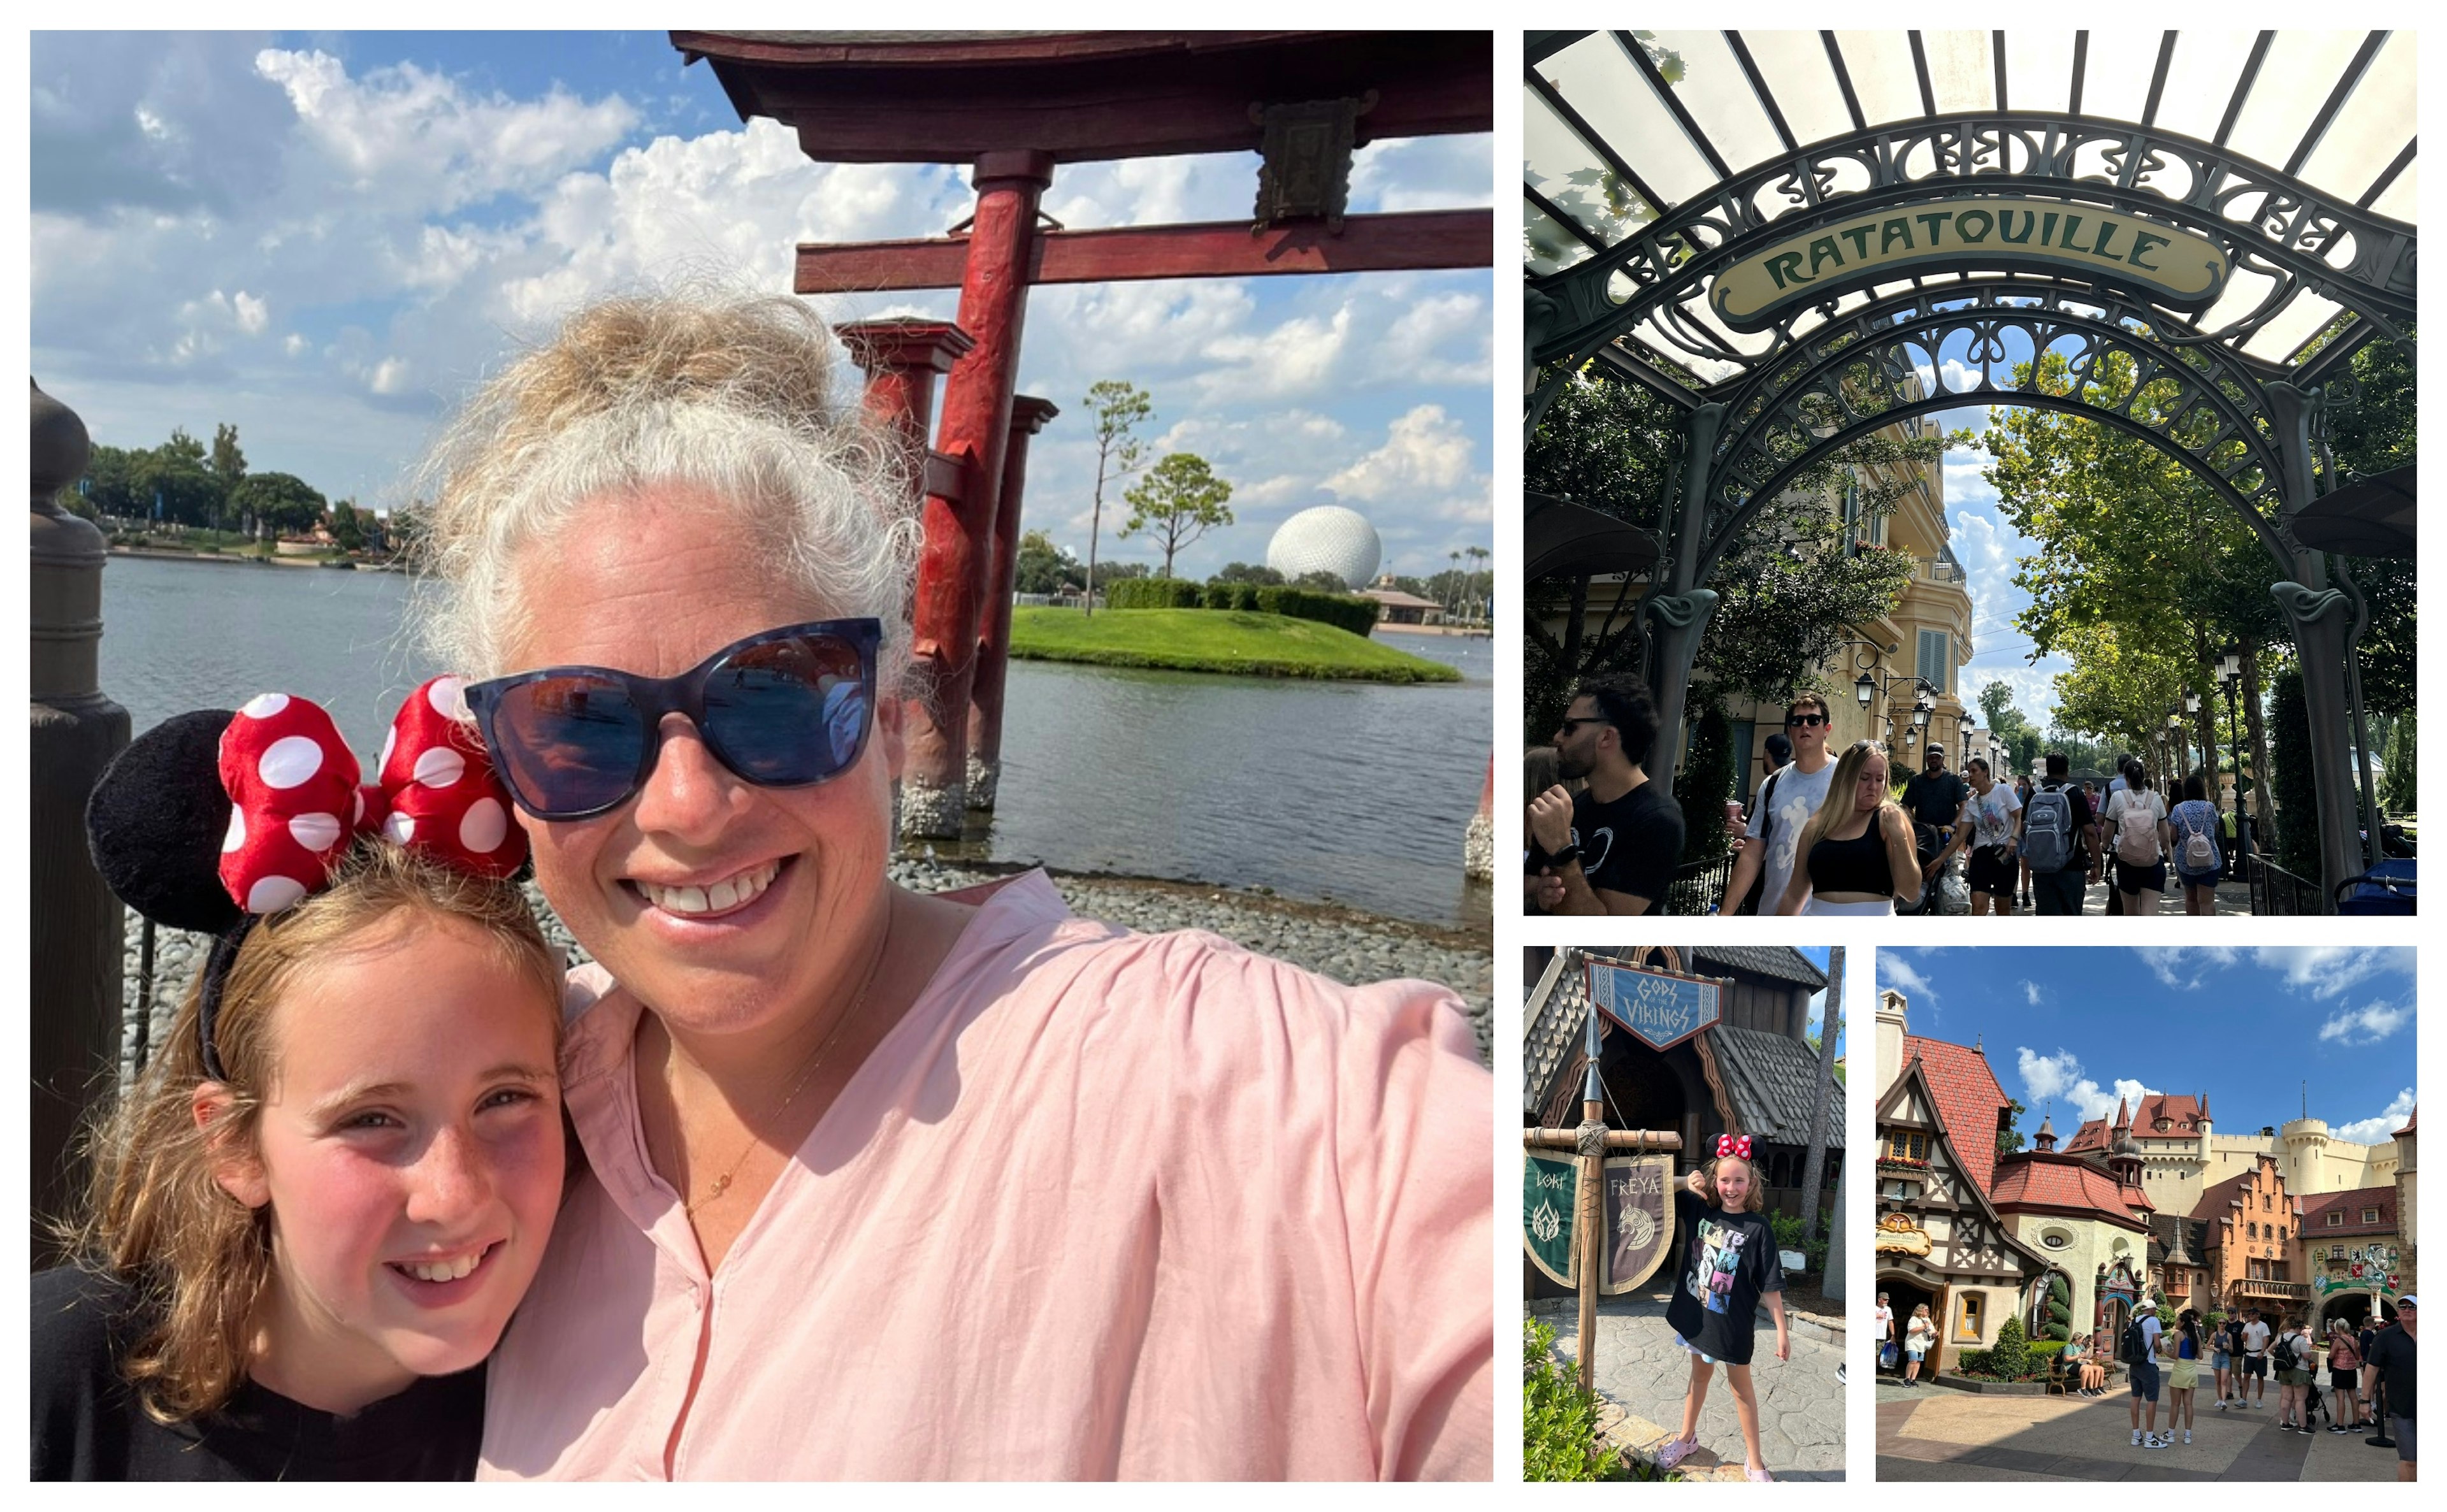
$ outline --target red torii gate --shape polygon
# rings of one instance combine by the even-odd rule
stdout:
[[[924,542],[914,618],[915,652],[929,672],[930,696],[907,704],[901,809],[903,835],[957,839],[968,805],[991,806],[998,761],[1001,692],[1026,438],[1054,414],[1052,405],[1014,396],[1029,284],[1493,266],[1493,210],[1344,216],[1351,150],[1365,141],[1492,129],[1492,36],[1485,32],[671,32],[686,61],[708,60],[742,120],[764,115],[794,127],[809,159],[831,162],[970,162],[977,199],[974,217],[943,238],[799,247],[793,291],[802,294],[960,289],[958,322],[868,322],[840,331],[869,376],[866,403],[923,448],[933,375],[946,373],[934,449],[924,458]],[[1254,150],[1263,158],[1253,221],[1078,231],[1040,227],[1038,204],[1057,164],[1137,157]]]

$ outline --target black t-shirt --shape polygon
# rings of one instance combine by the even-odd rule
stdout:
[[[1967,782],[1958,774],[1947,770],[1932,777],[1925,771],[1914,775],[1906,784],[1902,803],[1917,822],[1950,830],[1956,822],[1961,806],[1969,796]]]
[[[1676,1220],[1684,1237],[1680,1266],[1667,1311],[1668,1324],[1695,1349],[1719,1362],[1745,1366],[1752,1360],[1758,1301],[1763,1295],[1783,1292],[1785,1283],[1771,1224],[1763,1216],[1753,1213],[1734,1214],[1710,1206],[1691,1193],[1678,1190],[1675,1196]]]
[[[175,1426],[162,1426],[145,1413],[119,1363],[148,1328],[126,1284],[85,1270],[62,1268],[37,1274],[31,1281],[31,1479],[38,1481],[444,1481],[474,1478],[485,1406],[483,1366],[449,1376],[420,1379],[404,1391],[345,1418],[313,1409],[249,1382],[218,1413]]]
[[[2379,1370],[2385,1389],[2386,1409],[2391,1416],[2409,1418],[2416,1417],[2416,1340],[2404,1333],[2400,1327],[2392,1324],[2377,1334],[2364,1360]]]
[[[1666,897],[1685,840],[1682,811],[1659,783],[1649,780],[1609,803],[1599,803],[1585,788],[1573,799],[1573,840],[1582,847],[1581,867],[1592,889],[1621,893],[1649,900],[1653,912]]]
[[[2066,870],[2087,870],[2090,846],[2085,830],[2093,822],[2093,810],[2082,785],[2067,782],[2059,787],[2068,799],[2070,821]],[[2026,800],[2020,821],[2026,834],[2029,816],[2029,804]],[[2058,784],[2044,784],[2033,793],[2058,790]]]

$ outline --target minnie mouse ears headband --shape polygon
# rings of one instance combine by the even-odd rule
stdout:
[[[1748,1161],[1752,1153],[1752,1142],[1749,1136],[1719,1135],[1717,1141],[1715,1154],[1719,1159],[1731,1157]]]
[[[373,784],[360,784],[361,769],[327,711],[310,701],[279,693],[261,694],[237,711],[200,710],[175,716],[135,741],[104,771],[86,806],[89,847],[98,870],[114,894],[139,914],[164,926],[218,935],[203,979],[203,1057],[208,1072],[222,1075],[211,1038],[221,981],[254,919],[290,908],[326,885],[357,835],[373,832],[457,869],[498,880],[518,873],[528,853],[525,834],[509,821],[508,800],[465,713],[460,678],[441,676],[412,692],[391,724]]]

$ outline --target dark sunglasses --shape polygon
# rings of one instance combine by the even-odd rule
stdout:
[[[1560,732],[1565,735],[1573,734],[1580,727],[1592,725],[1603,726],[1611,725],[1612,721],[1601,717],[1580,718],[1567,718],[1562,721],[1559,727]]]
[[[520,808],[540,821],[570,821],[595,817],[620,806],[640,791],[658,759],[663,718],[673,711],[686,716],[715,758],[735,776],[759,786],[803,786],[828,781],[856,763],[872,726],[880,620],[868,617],[813,622],[771,630],[729,645],[688,672],[658,680],[605,667],[551,667],[471,685],[465,693],[500,776]]]
[[[1786,723],[1788,727],[1813,728],[1823,725],[1831,725],[1831,720],[1827,716],[1816,714],[1788,716]]]

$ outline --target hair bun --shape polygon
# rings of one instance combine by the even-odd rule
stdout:
[[[219,934],[237,923],[243,915],[219,879],[218,861],[233,805],[218,776],[219,737],[236,715],[232,709],[203,709],[175,715],[131,743],[104,770],[87,802],[85,815],[89,852],[104,881],[121,901],[155,923],[176,929]]]

